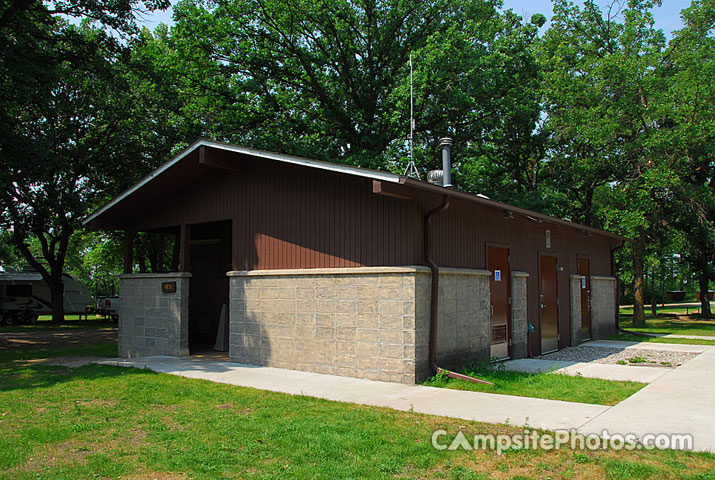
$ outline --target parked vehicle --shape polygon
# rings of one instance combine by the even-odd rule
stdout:
[[[49,287],[40,274],[34,271],[25,271],[21,272],[0,272],[0,324],[35,323],[39,315],[51,314],[51,296]],[[94,301],[88,289],[76,276],[64,273],[63,277],[64,289],[64,308],[65,314],[85,314],[88,305],[92,305]]]
[[[95,312],[99,315],[102,315],[106,317],[111,317],[114,321],[118,320],[120,300],[118,296],[98,296],[97,299],[96,308]]]

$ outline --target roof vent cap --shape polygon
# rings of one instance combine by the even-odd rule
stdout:
[[[427,179],[430,184],[441,185],[443,184],[444,176],[444,171],[440,169],[436,170],[433,170],[428,172],[427,177]]]

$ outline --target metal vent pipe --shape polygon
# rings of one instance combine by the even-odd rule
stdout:
[[[443,180],[442,185],[447,188],[452,188],[451,175],[451,147],[453,144],[453,139],[446,137],[440,139],[440,144],[442,148],[442,160]]]

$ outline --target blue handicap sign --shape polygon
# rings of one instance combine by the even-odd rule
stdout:
[[[499,270],[495,270],[494,274],[495,276],[495,280],[496,282],[500,282],[501,280],[501,271]]]

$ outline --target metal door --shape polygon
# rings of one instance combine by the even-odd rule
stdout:
[[[557,257],[546,255],[540,257],[540,273],[539,285],[541,337],[541,352],[543,353],[558,350],[558,291],[557,268]]]
[[[581,277],[581,340],[591,339],[591,296],[590,273],[590,260],[586,258],[578,258],[578,273]]]
[[[487,246],[487,268],[490,272],[490,299],[491,321],[491,357],[501,359],[509,356],[509,339],[510,307],[509,303],[510,289],[509,247]]]

